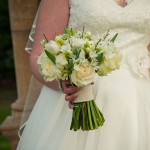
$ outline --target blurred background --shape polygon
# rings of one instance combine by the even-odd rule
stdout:
[[[9,19],[8,2],[5,0],[0,0],[0,125],[4,121],[7,116],[11,115],[11,110],[10,106],[13,101],[16,100],[17,96],[16,86],[15,73],[14,65],[13,54],[12,46],[11,35]],[[11,149],[11,145],[10,140],[9,140],[0,133],[0,150],[9,150]]]
[[[24,50],[28,40],[28,36],[30,32],[40,0],[0,0],[0,150],[16,150],[17,145],[19,140],[18,133],[19,126],[27,94],[29,86],[31,76],[29,67],[28,62],[29,54]]]

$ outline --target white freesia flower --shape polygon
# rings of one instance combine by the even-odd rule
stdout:
[[[72,39],[70,39],[73,46],[75,47],[79,47],[83,48],[85,43],[86,43],[86,40],[73,37],[70,38]]]
[[[85,59],[85,54],[84,50],[81,50],[79,57],[79,60],[81,60]]]
[[[115,56],[118,52],[114,46],[115,45],[111,42],[112,43],[108,42],[110,43],[103,42],[101,46],[100,45],[100,49],[102,49],[103,53],[105,58],[111,58],[115,57]]]
[[[89,56],[93,59],[95,59],[98,55],[99,54],[95,51],[90,51]]]
[[[84,38],[91,39],[91,32],[84,32],[83,37]]]
[[[60,51],[62,52],[66,52],[64,51],[70,52],[71,51],[71,47],[69,42],[67,40],[64,45],[61,46]]]
[[[92,41],[87,42],[89,43],[90,47],[91,50],[95,50],[95,43],[96,42]]]
[[[63,53],[59,53],[61,54],[57,55],[56,60],[56,65],[58,68],[62,68],[67,64],[69,63],[67,61],[64,54]]]
[[[94,73],[95,73],[93,68],[91,64],[89,63],[87,64],[80,64],[77,70],[73,70],[72,74],[71,75],[71,81],[78,86],[82,86],[91,84],[94,80]]]
[[[56,36],[55,39],[56,42],[61,45],[64,45],[64,39],[63,41],[61,34],[60,36]]]
[[[77,38],[80,38],[82,35],[82,33],[79,29],[75,34],[76,39]]]
[[[60,50],[60,48],[58,44],[54,41],[49,41],[49,42],[45,44],[45,49],[50,52],[50,53],[54,55],[58,54],[58,53]]]

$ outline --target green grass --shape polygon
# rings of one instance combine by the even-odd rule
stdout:
[[[9,140],[4,137],[3,136],[0,132],[0,150],[11,150],[11,144]]]
[[[0,150],[10,150],[11,148],[11,144],[9,140],[7,139],[0,133]],[[4,121],[7,116],[11,114],[11,112],[10,108],[1,108],[0,111],[0,124]]]
[[[0,89],[0,126],[2,123],[6,118],[6,117],[11,115],[11,110],[10,106],[13,101],[16,100],[16,90],[14,89]],[[0,133],[0,150],[11,150],[11,144],[9,140],[7,139]]]
[[[0,111],[0,124],[4,121],[7,116],[11,115],[11,111],[10,108],[1,108]]]

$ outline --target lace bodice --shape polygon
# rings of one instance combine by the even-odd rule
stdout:
[[[70,0],[70,15],[69,26],[75,28],[81,28],[86,25],[86,30],[90,31],[96,36],[97,36],[105,32],[109,29],[112,35],[117,32],[119,35],[116,42],[117,47],[119,48],[123,55],[123,60],[124,64],[128,64],[136,74],[140,77],[149,78],[148,71],[150,66],[147,47],[150,40],[150,0],[134,0],[127,5],[127,6],[123,8],[116,4],[115,0]],[[145,70],[145,73],[141,74],[141,70]]]

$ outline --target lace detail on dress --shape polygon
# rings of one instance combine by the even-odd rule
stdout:
[[[150,80],[150,75],[149,70],[150,72],[149,68],[150,70],[150,57],[146,55],[147,56],[135,57],[137,56],[133,57],[128,57],[128,61],[129,65],[135,74],[140,78]]]

